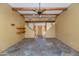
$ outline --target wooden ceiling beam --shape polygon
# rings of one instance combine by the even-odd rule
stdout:
[[[18,8],[11,8],[14,10],[26,11],[38,10],[40,9],[36,8],[20,8],[16,7]],[[67,8],[41,8],[41,10],[45,10],[43,9],[48,10],[63,10]]]
[[[40,21],[25,21],[25,23],[54,23],[56,21],[42,21],[38,20]]]

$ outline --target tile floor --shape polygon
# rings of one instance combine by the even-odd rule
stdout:
[[[78,52],[71,48],[66,45],[59,40],[58,40],[54,38],[49,39],[51,38],[47,39],[46,39],[42,37],[38,37],[35,39],[24,39],[20,42],[11,47],[4,51],[5,52],[0,53],[0,56],[78,56],[79,54],[79,52]]]

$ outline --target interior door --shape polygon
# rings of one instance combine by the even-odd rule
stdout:
[[[38,35],[41,36],[42,34],[42,25],[38,25]]]
[[[36,25],[34,25],[33,28],[35,36],[36,36]]]

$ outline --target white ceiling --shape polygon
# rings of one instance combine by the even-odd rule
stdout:
[[[38,8],[39,7],[39,3],[9,3],[9,5],[13,8]],[[41,7],[50,8],[65,8],[69,7],[70,3],[41,3]],[[44,14],[58,14],[62,12],[62,10],[54,10],[50,11],[45,11]],[[24,14],[38,14],[36,12],[32,11],[18,11],[19,13]]]
[[[62,12],[62,10],[55,10],[51,11],[46,11],[42,14],[58,14]],[[21,14],[38,14],[36,12],[32,11],[17,11]]]
[[[39,3],[9,3],[9,5],[11,5],[13,7],[21,7],[32,8],[33,7],[34,8],[38,8],[39,7]],[[41,3],[41,7],[54,8],[56,8],[59,7],[57,8],[62,7],[67,7],[71,4],[69,3]]]

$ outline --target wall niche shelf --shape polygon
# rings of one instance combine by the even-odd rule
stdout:
[[[21,25],[17,25],[16,27],[17,31],[16,34],[18,35],[25,34],[25,30],[26,28],[25,27]]]
[[[26,28],[19,27],[17,28],[15,29],[24,29]]]
[[[21,32],[17,32],[17,34],[24,34],[26,32],[24,31],[19,31]]]

